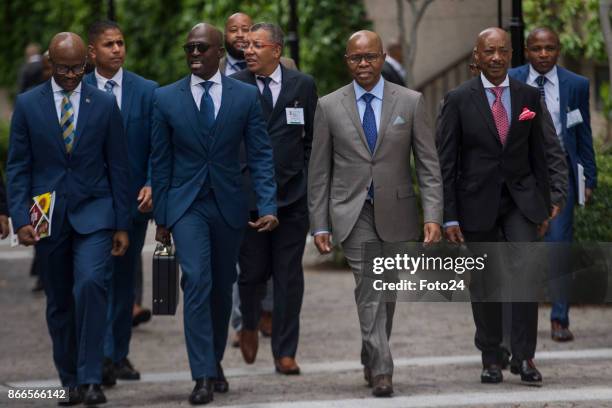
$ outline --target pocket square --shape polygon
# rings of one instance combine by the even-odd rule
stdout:
[[[519,121],[521,121],[532,120],[536,115],[536,113],[532,111],[531,111],[526,107],[524,107],[520,115],[519,116]]]
[[[406,123],[405,121],[401,116],[397,116],[393,123],[394,127],[396,125],[401,125]]]

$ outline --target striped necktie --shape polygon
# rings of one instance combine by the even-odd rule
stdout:
[[[545,76],[541,75],[536,78],[536,81],[535,81],[538,86],[541,98],[544,99],[545,99],[545,90],[544,85],[546,84],[547,80],[547,79]]]
[[[74,124],[75,120],[74,115],[74,110],[70,98],[72,92],[62,91],[63,98],[61,104],[61,115],[60,124],[63,138],[67,152],[71,153],[74,144],[76,133]]]
[[[117,84],[114,80],[111,79],[106,82],[104,86],[105,91],[110,94],[114,94],[113,91],[114,86],[118,85]]]

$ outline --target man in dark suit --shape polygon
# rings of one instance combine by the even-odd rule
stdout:
[[[127,150],[119,110],[113,97],[81,82],[86,60],[86,48],[80,37],[72,33],[59,33],[52,39],[49,50],[53,68],[53,79],[17,97],[11,125],[7,170],[10,213],[20,242],[25,245],[36,245],[44,289],[47,296],[47,322],[53,342],[53,357],[63,386],[69,388],[69,400],[62,403],[77,403],[83,400],[88,405],[103,403],[106,399],[100,387],[102,367],[107,303],[105,276],[110,257],[123,255],[128,247],[129,211],[129,174]],[[30,223],[29,211],[33,196],[55,191],[56,200],[53,212],[51,237],[41,239]]]
[[[152,196],[149,175],[150,141],[152,104],[153,92],[158,85],[122,68],[126,53],[125,41],[118,25],[110,21],[97,21],[90,26],[88,33],[90,59],[96,68],[93,72],[85,76],[84,82],[114,96],[120,109],[127,142],[131,177],[130,182],[130,217],[132,222],[129,234],[130,246],[125,255],[121,257],[115,257],[109,269],[108,284],[109,296],[107,332],[105,342],[105,358],[103,376],[103,385],[113,386],[117,378],[125,380],[140,380],[140,373],[134,369],[127,357],[132,330],[132,312],[134,301],[134,290],[135,274],[143,272],[137,268],[144,242],[148,222],[152,208]]]
[[[406,73],[402,65],[403,63],[403,54],[401,44],[398,42],[392,42],[387,47],[387,51],[385,61],[382,70],[382,75],[385,80],[405,87],[406,85],[404,80]]]
[[[236,278],[236,264],[241,240],[247,223],[259,231],[270,231],[277,225],[275,196],[274,164],[265,122],[262,116],[257,88],[224,76],[219,71],[219,60],[223,54],[223,37],[220,31],[207,23],[199,23],[191,30],[184,46],[191,75],[155,91],[153,120],[152,179],[155,218],[157,225],[156,239],[168,244],[172,233],[182,271],[181,285],[184,292],[184,320],[187,349],[192,377],[197,382],[188,400],[193,404],[204,404],[213,400],[213,392],[227,392],[229,387],[222,370],[221,363],[226,345],[232,302],[232,286]],[[248,207],[243,185],[239,158],[240,146],[244,141],[254,189],[257,194],[258,219],[248,223]]]
[[[0,175],[0,239],[4,239],[8,236],[9,232],[8,213],[8,209],[7,205],[6,194],[3,180]]]
[[[585,179],[585,204],[589,201],[597,182],[596,164],[590,122],[589,99],[589,80],[557,65],[557,61],[560,53],[560,42],[556,33],[546,28],[537,28],[530,33],[526,42],[525,52],[529,63],[509,71],[510,76],[538,89],[551,114],[557,135],[565,154],[569,171],[567,203],[559,215],[551,223],[545,238],[547,242],[569,243],[573,241],[573,217],[575,204],[578,199],[578,166],[583,166]],[[573,340],[573,335],[569,328],[569,304],[561,298],[558,302],[553,302],[551,313],[551,336],[553,340],[562,342]],[[552,264],[553,272],[561,276],[570,272],[566,270],[567,263]]]
[[[247,363],[253,363],[258,349],[258,324],[260,316],[260,304],[268,277],[273,276],[274,300],[272,324],[272,352],[277,372],[284,374],[299,374],[299,367],[295,361],[299,335],[299,320],[304,288],[302,259],[308,227],[308,212],[306,196],[308,162],[312,145],[314,112],[316,108],[317,98],[316,86],[312,77],[284,67],[279,63],[284,43],[283,31],[275,24],[257,23],[250,28],[245,55],[248,69],[233,75],[232,77],[258,87],[264,117],[268,123],[268,130],[274,153],[279,228],[267,233],[247,231],[241,248],[239,262],[241,271],[238,279],[243,323],[240,340],[240,348]],[[253,195],[250,201],[251,218],[255,220],[258,216],[255,200]],[[243,166],[248,186],[250,182],[245,158]]]
[[[30,43],[25,50],[25,62],[19,70],[18,79],[18,87],[17,92],[22,93],[46,81],[46,79],[43,74],[43,58],[41,54],[41,50],[39,45],[35,43]]]
[[[547,221],[550,204],[549,179],[541,120],[542,112],[538,90],[508,78],[507,73],[512,53],[510,38],[506,32],[498,28],[489,28],[479,34],[476,46],[475,57],[482,74],[466,82],[446,96],[437,133],[438,149],[444,185],[444,219],[445,235],[449,241],[495,242],[500,240],[514,242],[529,242],[537,239],[539,226]],[[472,306],[476,328],[475,342],[482,355],[483,369],[480,380],[484,383],[500,383],[503,379],[501,368],[502,303],[473,302]],[[512,303],[512,372],[521,376],[521,380],[530,384],[541,384],[542,378],[533,362],[537,336],[537,303]],[[524,108],[532,112],[525,121]]]

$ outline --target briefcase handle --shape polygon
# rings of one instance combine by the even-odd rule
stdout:
[[[169,245],[165,245],[161,243],[157,243],[156,248],[154,252],[154,255],[161,256],[173,256],[174,254],[174,247],[171,242]]]

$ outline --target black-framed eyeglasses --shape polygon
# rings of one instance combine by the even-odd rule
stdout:
[[[199,53],[205,53],[211,46],[210,44],[201,42],[192,42],[194,43],[189,43],[184,45],[183,47],[184,51],[188,54],[192,54],[197,49]]]
[[[69,72],[71,71],[74,75],[78,75],[83,74],[85,70],[86,64],[70,66],[58,64],[54,64],[54,68],[55,72],[61,75],[65,75]]]
[[[376,61],[381,57],[381,53],[365,53],[363,54],[359,54],[345,55],[345,57],[348,61],[350,63],[356,65],[360,63],[363,60],[370,64]]]

